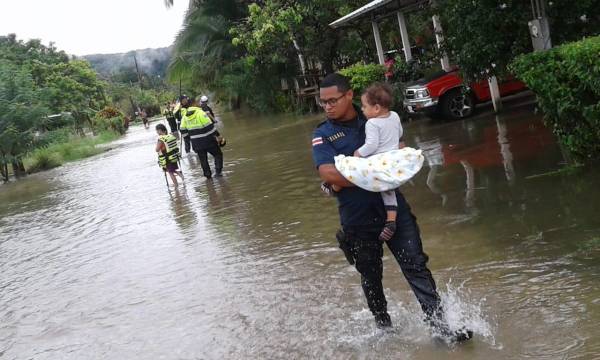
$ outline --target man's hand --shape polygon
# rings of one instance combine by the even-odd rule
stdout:
[[[334,191],[331,186],[327,183],[326,182],[322,182],[320,186],[321,191],[328,196],[334,196]]]
[[[342,176],[338,171],[333,164],[324,164],[320,165],[318,170],[320,176],[323,181],[333,186],[334,185],[340,187],[354,187],[355,185]]]

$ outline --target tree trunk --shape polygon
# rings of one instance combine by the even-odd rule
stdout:
[[[13,173],[17,179],[18,178],[26,175],[26,171],[23,162],[20,160],[15,160],[11,163],[12,165]]]
[[[6,163],[2,163],[0,166],[0,173],[4,182],[8,182],[8,166]]]
[[[296,50],[299,61],[300,66],[303,77],[304,85],[308,85],[307,74],[307,69],[303,53],[294,35],[292,35],[292,42],[295,49]]]

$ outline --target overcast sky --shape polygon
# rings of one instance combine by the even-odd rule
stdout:
[[[15,32],[20,39],[40,38],[46,46],[52,40],[58,48],[74,55],[83,55],[99,53],[113,53],[146,48],[169,47],[180,28],[189,0],[175,0],[175,5],[167,10],[163,0],[0,0],[0,36]]]

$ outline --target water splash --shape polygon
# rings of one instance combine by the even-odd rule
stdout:
[[[476,338],[485,342],[497,349],[503,348],[502,345],[497,343],[494,334],[497,327],[497,322],[489,315],[485,312],[486,298],[476,299],[466,285],[468,280],[464,280],[459,285],[454,285],[451,278],[447,283],[443,285],[443,289],[439,290],[442,301],[442,305],[445,311],[446,319],[451,330],[457,330],[462,328],[466,328],[472,330]]]

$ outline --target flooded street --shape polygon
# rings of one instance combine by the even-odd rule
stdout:
[[[183,157],[186,186],[167,191],[163,174],[156,164],[154,131],[135,127],[107,153],[0,187],[0,359],[296,359],[600,359],[600,170],[593,167],[563,171],[566,157],[530,105],[523,105],[498,116],[481,116],[460,122],[435,123],[426,119],[404,124],[407,145],[424,149],[427,163],[418,175],[402,189],[421,225],[424,246],[452,326],[467,325],[475,331],[474,340],[453,348],[434,343],[421,319],[420,308],[388,249],[384,255],[384,284],[395,333],[378,332],[363,296],[358,273],[346,263],[334,237],[338,222],[335,200],[322,196],[310,152],[311,133],[321,117],[262,117],[225,114],[222,118],[228,143],[225,152],[225,177],[206,182],[196,157]]]

